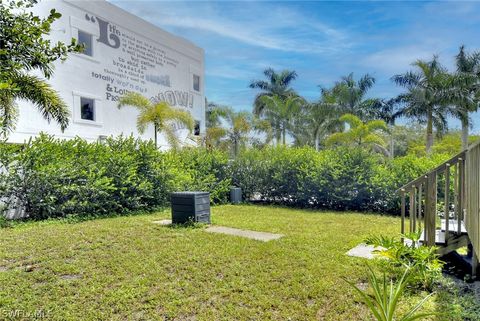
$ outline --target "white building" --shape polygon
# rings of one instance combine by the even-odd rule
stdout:
[[[70,107],[71,121],[67,129],[62,133],[58,124],[53,121],[49,124],[29,102],[19,101],[20,116],[15,131],[8,137],[11,142],[22,143],[32,137],[44,132],[63,138],[71,138],[79,136],[90,141],[101,139],[106,136],[128,135],[132,134],[143,139],[153,139],[153,127],[147,129],[143,135],[138,134],[136,127],[137,111],[132,107],[117,108],[117,101],[120,96],[129,91],[136,91],[151,99],[164,100],[173,106],[190,112],[197,124],[196,133],[204,133],[205,120],[204,73],[204,51],[187,40],[173,35],[105,1],[77,1],[57,0],[53,1],[41,1],[34,9],[39,16],[47,16],[50,9],[55,8],[63,16],[53,24],[50,35],[53,40],[69,43],[71,38],[76,38],[87,46],[83,54],[71,54],[66,61],[55,63],[55,72],[49,82]],[[179,129],[179,136],[183,142],[189,141],[186,129]],[[159,147],[167,147],[165,139],[159,134]]]

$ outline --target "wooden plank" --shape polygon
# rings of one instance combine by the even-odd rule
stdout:
[[[462,233],[461,232],[461,223],[463,219],[464,205],[464,197],[465,175],[465,166],[464,160],[460,157],[458,164],[459,171],[458,176],[458,204],[459,208],[457,220],[458,220],[457,231],[458,234]]]
[[[405,190],[403,190],[401,194],[401,234],[403,235],[405,232],[405,222],[404,224],[405,218],[406,205],[405,202]],[[403,236],[402,238],[402,243],[403,241]]]
[[[410,230],[411,234],[413,232],[415,232],[415,190],[416,189],[412,188],[409,194],[409,201],[410,205],[409,210]]]
[[[446,164],[445,173],[445,196],[444,200],[445,206],[444,214],[446,221],[445,229],[445,233],[448,240],[449,232],[450,211],[449,209],[450,205],[449,200],[450,202],[450,164]]]
[[[423,184],[420,184],[418,188],[417,195],[417,208],[418,212],[417,213],[418,223],[419,229],[422,229],[422,200],[423,188]]]
[[[457,219],[458,217],[459,208],[458,197],[458,164],[455,165],[454,176],[454,218]]]
[[[448,225],[449,223],[450,232],[459,230],[458,229],[457,225],[458,223],[459,222],[455,219],[450,219]],[[446,221],[445,219],[441,219],[441,227],[439,228],[443,231],[446,231]],[[464,223],[462,220],[461,229],[461,234],[467,234],[467,231]]]
[[[425,220],[425,232],[426,236],[425,241],[426,245],[431,246],[435,245],[436,216],[437,194],[437,177],[436,173],[432,173],[427,176],[426,193]]]

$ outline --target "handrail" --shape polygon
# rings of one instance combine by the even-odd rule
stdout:
[[[470,149],[468,149],[459,153],[448,160],[439,165],[425,174],[409,182],[398,189],[397,188],[396,193],[404,192],[406,190],[410,188],[425,182],[427,176],[440,172],[445,171],[447,164],[452,165],[465,158],[465,154]],[[480,140],[479,142],[474,145],[480,144]]]

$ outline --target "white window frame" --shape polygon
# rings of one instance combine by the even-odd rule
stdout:
[[[79,92],[73,92],[73,112],[72,114],[73,118],[73,122],[77,124],[87,125],[100,127],[104,126],[103,125],[102,100],[100,97],[91,94]],[[94,120],[87,120],[81,118],[81,97],[94,100]]]
[[[75,57],[79,57],[92,62],[99,63],[101,62],[95,57],[98,57],[98,51],[97,53],[98,43],[95,38],[99,38],[99,33],[98,24],[85,20],[85,21],[72,16],[71,15],[70,22],[71,36],[78,40],[78,36],[79,30],[91,35],[92,39],[92,56],[87,55],[83,53],[74,53]]]
[[[81,44],[79,38],[81,37],[79,36],[80,32],[82,32],[90,37],[90,47],[91,55],[89,55],[84,52],[81,52],[79,53],[88,57],[93,58],[95,55],[94,40],[94,36],[90,33],[81,29],[76,29],[77,31],[77,36],[78,44]]]
[[[201,71],[201,69],[196,66],[192,65],[191,64],[189,70],[189,74],[190,80],[189,78],[190,88],[190,92],[195,94],[198,95],[202,95],[203,93],[204,83],[204,75]],[[194,75],[198,76],[200,81],[199,86],[199,91],[194,90]]]
[[[195,73],[192,73],[192,90],[197,93],[201,93],[202,85],[201,87],[202,78],[201,76]],[[195,80],[194,82],[195,77],[198,77],[199,81],[198,86],[199,84],[198,90],[195,89]]]

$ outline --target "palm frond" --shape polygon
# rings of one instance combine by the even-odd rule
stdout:
[[[13,97],[8,90],[0,90],[0,135],[2,138],[6,138],[10,132],[15,129],[16,122],[18,118],[18,108]]]
[[[64,131],[68,125],[70,113],[68,107],[55,90],[47,83],[43,80],[35,76],[21,73],[12,74],[12,81],[15,85],[16,89],[13,93],[13,97],[27,100],[33,103],[38,109],[44,118],[49,122],[53,119],[55,121],[60,125],[62,131]]]
[[[125,106],[132,106],[137,108],[140,110],[146,110],[152,107],[153,105],[151,101],[142,95],[138,93],[134,92],[132,92],[125,95],[120,98],[118,104],[118,108],[121,108]]]

